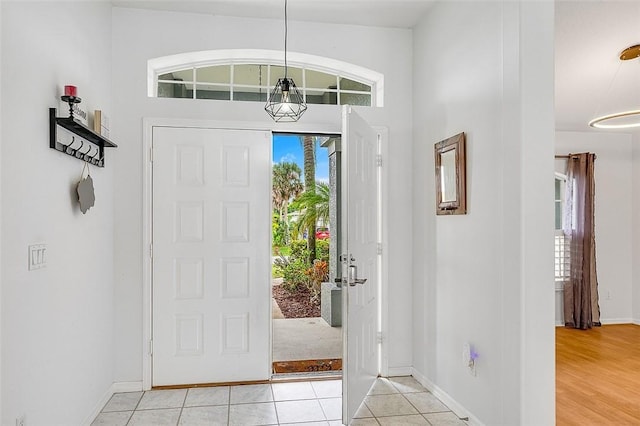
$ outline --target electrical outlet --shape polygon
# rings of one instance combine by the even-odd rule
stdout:
[[[17,418],[16,419],[16,426],[26,426],[26,414],[25,416],[24,414]]]
[[[476,377],[477,374],[476,369],[476,361],[474,357],[472,356],[469,363],[469,374],[470,372],[471,376]]]
[[[463,344],[462,353],[462,363],[464,367],[468,367],[471,359],[471,350],[470,345],[469,343],[465,343]]]
[[[468,368],[470,374],[475,377],[476,375],[476,360],[478,355],[473,349],[469,343],[464,343],[462,350],[462,359],[464,367]]]

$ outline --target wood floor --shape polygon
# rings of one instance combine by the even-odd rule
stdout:
[[[556,327],[556,422],[557,426],[578,425],[582,426],[593,425],[640,425],[640,326],[626,324],[597,327],[587,331]]]

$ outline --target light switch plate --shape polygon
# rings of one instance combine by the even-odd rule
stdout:
[[[28,270],[40,269],[47,266],[47,244],[34,244],[29,246]]]

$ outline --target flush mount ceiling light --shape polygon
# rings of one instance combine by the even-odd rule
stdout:
[[[597,117],[589,122],[589,126],[596,128],[607,129],[620,129],[640,127],[640,110],[630,110],[628,111],[618,112]],[[640,56],[640,45],[634,45],[623,50],[619,57],[621,61],[627,61],[639,58]],[[615,79],[615,74],[610,87],[612,86]]]
[[[284,43],[284,77],[279,79],[270,94],[265,107],[266,112],[277,122],[294,122],[298,120],[306,110],[307,106],[302,95],[296,86],[293,80],[287,76],[287,33],[288,29],[287,22],[287,0],[285,0],[284,17],[285,38]]]

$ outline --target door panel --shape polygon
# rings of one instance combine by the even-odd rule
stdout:
[[[270,270],[270,132],[235,130],[154,127],[153,132],[153,328],[153,386],[269,379],[270,324],[269,320]]]
[[[347,179],[343,182],[342,204],[343,220],[342,244],[343,250],[343,312],[347,312],[343,319],[343,329],[345,334],[343,384],[343,422],[348,425],[378,375],[378,345],[377,341],[378,317],[379,256],[377,250],[379,239],[379,177],[378,156],[380,149],[377,131],[373,129],[349,107],[344,107],[343,112],[343,142],[342,146],[343,164],[342,177]]]

